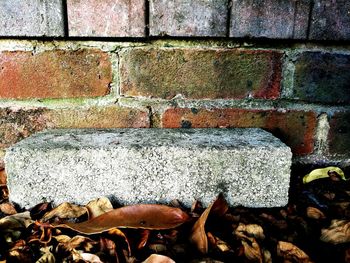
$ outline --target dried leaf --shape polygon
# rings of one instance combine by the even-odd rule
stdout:
[[[208,243],[207,236],[205,230],[205,224],[209,215],[213,209],[214,214],[216,214],[220,216],[224,215],[227,212],[228,208],[227,204],[222,195],[220,195],[201,215],[192,228],[191,234],[189,239],[191,243],[195,245],[200,252],[204,254],[208,253]]]
[[[43,254],[36,262],[37,263],[55,263],[56,261],[55,256],[51,253],[50,249],[52,248],[50,247],[43,247],[45,248],[41,248],[40,251],[44,253]]]
[[[318,209],[314,207],[307,207],[307,211],[306,212],[308,217],[314,219],[322,219],[326,218],[322,211],[321,211]]]
[[[109,199],[105,197],[103,197],[89,202],[86,206],[87,209],[89,214],[89,219],[91,219],[110,211],[113,210],[113,207]]]
[[[216,248],[221,252],[227,252],[231,250],[230,246],[227,243],[216,236],[215,237],[212,233],[208,232],[207,234],[208,240],[211,245]]]
[[[43,202],[45,203],[41,203],[33,207],[29,210],[30,212],[31,217],[33,220],[37,220],[41,218],[45,213],[52,209],[52,206],[50,202]]]
[[[144,248],[146,245],[148,241],[150,234],[150,230],[145,229],[141,231],[141,238],[138,244],[137,248],[140,249]]]
[[[80,255],[81,259],[90,263],[103,263],[100,258],[96,255],[88,253],[81,253]]]
[[[312,262],[307,254],[299,248],[293,244],[288,242],[280,241],[279,241],[277,245],[277,254],[285,260],[290,260],[294,262],[310,263]]]
[[[253,262],[257,262],[262,263],[263,261],[263,256],[259,245],[254,238],[250,238],[249,241],[251,242],[247,242],[248,240],[247,241],[243,240],[241,242],[244,248],[244,254],[247,259]]]
[[[327,229],[322,229],[321,231],[321,235],[320,239],[324,242],[335,244],[339,244],[343,243],[350,242],[350,221],[346,220],[332,220],[331,222],[331,226]]]
[[[339,176],[342,180],[347,180],[343,171],[338,167],[331,167],[322,168],[313,170],[313,171],[303,177],[303,183],[305,184],[315,180],[323,178],[327,178],[334,177],[335,175]]]
[[[152,254],[152,255],[148,257],[145,261],[142,262],[144,263],[175,263],[175,261],[168,257],[161,255],[156,254]]]
[[[77,218],[87,213],[87,208],[66,202],[61,204],[55,208],[51,211],[46,213],[42,219],[41,222],[46,222],[51,219],[54,218],[64,219]]]
[[[58,227],[67,227],[80,233],[89,234],[95,234],[104,232],[114,228],[130,228],[153,229],[169,229],[174,228],[182,224],[188,220],[189,216],[179,208],[174,208],[163,205],[153,205],[143,204],[139,205],[127,206],[110,211],[90,220],[80,223],[69,223],[58,225]]]
[[[99,242],[100,246],[100,252],[101,252],[109,257],[111,262],[119,262],[119,259],[116,251],[116,247],[115,243],[111,240],[106,238],[103,238],[101,237]],[[129,257],[129,253],[128,251],[125,255],[126,259],[127,258]]]
[[[241,222],[237,228],[236,227],[235,233],[237,236],[241,238],[252,237],[263,240],[265,237],[263,230],[263,229],[260,225],[254,224],[250,224],[246,225],[242,223]]]
[[[127,245],[128,250],[129,254],[130,257],[131,255],[131,249],[130,244],[126,236],[122,231],[117,228],[113,228],[108,231],[108,234],[118,236],[122,238],[125,242]]]
[[[7,176],[5,172],[5,169],[0,169],[0,185],[6,185],[7,181]]]
[[[266,263],[272,263],[272,256],[270,251],[266,249],[262,249],[263,258],[263,262]]]
[[[30,216],[30,214],[27,210],[27,212],[20,213],[13,215],[7,216],[1,219],[0,220],[0,231],[3,231],[7,232],[14,229],[23,228],[27,228],[31,223],[32,225],[33,221]]]
[[[66,235],[59,235],[57,236],[52,237],[58,241],[56,242],[63,243],[68,243],[71,239],[72,238]]]
[[[16,214],[17,212],[14,206],[10,203],[4,203],[0,204],[0,211],[4,213],[4,214],[11,215]]]

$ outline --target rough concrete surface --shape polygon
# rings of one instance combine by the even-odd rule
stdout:
[[[2,0],[0,3],[0,36],[64,36],[63,6],[62,0],[25,0],[27,1],[19,0]]]
[[[44,201],[53,201],[57,204],[66,201],[83,204],[97,197],[104,196],[113,196],[120,204],[147,203],[166,203],[177,198],[188,207],[196,198],[207,205],[222,191],[230,205],[241,205],[253,207],[267,207],[282,206],[287,203],[290,177],[290,168],[292,155],[289,148],[269,133],[260,129],[122,129],[100,130],[66,130],[62,129],[39,133],[18,143],[6,152],[5,163],[11,200],[25,207],[30,207]]]

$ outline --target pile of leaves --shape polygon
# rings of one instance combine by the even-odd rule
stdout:
[[[316,170],[296,182],[291,191],[289,205],[281,208],[259,209],[240,207],[229,208],[222,194],[208,207],[202,207],[200,202],[196,202],[188,209],[181,207],[181,201],[175,200],[167,206],[163,205],[145,204],[121,207],[114,207],[108,199],[104,197],[94,200],[83,206],[67,203],[52,207],[51,203],[41,203],[26,211],[8,202],[5,173],[0,171],[1,202],[0,207],[0,262],[158,262],[259,262],[263,263],[274,262],[350,262],[350,185],[343,172],[336,166]]]

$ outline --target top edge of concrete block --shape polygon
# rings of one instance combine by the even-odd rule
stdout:
[[[218,128],[196,129],[143,129],[121,128],[119,129],[56,129],[40,132],[14,145],[11,149],[22,149],[20,148],[47,150],[60,148],[69,149],[92,148],[107,148],[126,147],[130,148],[149,147],[170,146],[174,148],[206,147],[224,148],[243,148],[247,149],[252,148],[290,148],[268,132],[258,128],[240,128],[224,129]]]

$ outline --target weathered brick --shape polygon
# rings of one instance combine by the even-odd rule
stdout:
[[[60,50],[53,50],[34,54],[26,51],[10,51],[0,52],[0,98],[59,98],[82,97],[89,97],[102,96],[108,94],[109,90],[109,85],[112,80],[112,72],[110,59],[107,53],[97,50],[80,50],[76,51]]]
[[[161,49],[137,48],[120,53],[120,65],[121,93],[128,96],[147,96],[165,98],[169,99],[178,94],[182,94],[187,98],[199,99],[204,98],[243,98],[248,97],[273,99],[278,97],[280,93],[281,65],[282,53],[273,51],[263,50],[206,49],[165,48]]]
[[[295,98],[311,102],[334,103],[350,103],[350,55],[315,52],[305,52],[300,54],[295,63],[294,86],[294,96]]]
[[[333,115],[330,120],[329,144],[329,150],[331,154],[344,154],[348,156],[350,156],[350,111],[345,111],[347,112],[338,112]]]
[[[145,37],[145,0],[106,0],[102,1],[90,0],[67,0],[69,31],[69,36],[86,36],[109,37]]]
[[[165,111],[162,117],[162,126],[165,128],[196,128],[237,127],[241,128],[254,127],[263,128],[271,132],[292,148],[293,153],[299,155],[307,154],[312,152],[314,144],[313,138],[316,125],[316,116],[314,112],[294,111],[286,111],[284,112],[272,110],[259,110],[237,109],[227,108],[229,109],[203,109],[173,108]]]
[[[6,148],[18,141],[38,131],[49,128],[136,128],[144,128],[150,126],[148,114],[148,110],[142,110],[131,108],[127,108],[115,106],[107,106],[103,107],[90,107],[58,109],[38,108],[26,109],[28,108],[4,108],[0,109],[0,149]]]
[[[25,1],[21,0],[2,0],[0,3],[0,36],[64,36],[63,5],[61,0],[30,0]]]
[[[201,36],[224,37],[226,36],[226,32],[228,0],[208,0],[204,1],[192,0],[150,0],[150,35],[155,36],[169,35],[170,36]]]
[[[230,30],[230,37],[259,37],[285,39],[306,39],[307,37],[308,20],[310,5],[310,0],[295,0],[297,1],[283,0],[278,1],[274,0],[232,0]]]
[[[350,40],[350,1],[346,0],[315,0],[312,15],[310,30],[310,39],[321,40]]]

